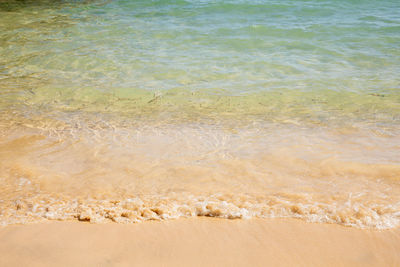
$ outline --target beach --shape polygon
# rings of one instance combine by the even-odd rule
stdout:
[[[148,222],[132,225],[112,224],[96,224],[69,222],[49,222],[40,224],[12,226],[0,229],[0,246],[0,266],[19,266],[23,265],[38,266],[209,266],[396,266],[400,264],[400,233],[398,229],[381,231],[373,230],[363,230],[329,224],[312,224],[292,219],[272,219],[230,220],[207,218],[196,218],[194,219],[181,219],[165,222]]]
[[[399,266],[400,241],[400,31],[400,1],[300,0],[111,0],[46,0],[0,1],[0,266],[7,266],[178,266]]]

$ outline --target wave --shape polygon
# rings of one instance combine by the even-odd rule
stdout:
[[[384,145],[381,141],[356,137],[340,132],[329,135],[292,128],[282,129],[274,128],[260,136],[261,128],[227,131],[193,125],[189,127],[154,128],[150,127],[136,132],[126,129],[105,129],[98,125],[100,130],[97,134],[81,129],[73,135],[63,132],[49,136],[30,134],[25,129],[18,138],[13,131],[0,141],[0,224],[30,223],[45,220],[76,220],[100,223],[111,221],[119,223],[132,223],[150,220],[166,220],[184,217],[208,216],[231,219],[262,218],[297,218],[312,222],[331,223],[362,228],[388,229],[400,226],[400,199],[399,195],[400,167],[396,158],[396,137],[389,143],[387,137],[379,137],[386,141]],[[346,135],[347,142],[336,143],[335,138],[342,139]]]
[[[336,202],[328,203],[313,201],[302,203],[287,199],[278,195],[265,197],[252,197],[244,195],[226,196],[222,195],[202,196],[185,195],[180,194],[173,197],[157,196],[152,196],[121,199],[63,199],[47,196],[41,196],[36,199],[23,199],[15,201],[13,207],[3,208],[0,214],[0,225],[35,223],[45,220],[72,220],[87,221],[93,223],[115,222],[120,223],[135,223],[150,220],[166,220],[191,217],[202,216],[230,219],[271,218],[296,218],[315,223],[330,223],[361,228],[388,229],[398,227],[400,222],[400,202],[394,205],[382,204],[365,205],[365,203],[358,201],[358,196],[349,195],[348,200],[340,205]]]

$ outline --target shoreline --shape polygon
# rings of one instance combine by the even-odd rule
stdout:
[[[331,224],[308,223],[297,219],[263,219],[231,220],[200,217],[159,222],[151,221],[134,224],[93,224],[81,222],[61,222],[57,221],[34,224],[5,226],[0,228],[0,266],[130,266],[294,266],[400,266],[400,228],[385,230],[360,229]]]

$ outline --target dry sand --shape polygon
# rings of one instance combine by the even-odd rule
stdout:
[[[284,220],[272,219],[230,220],[207,218],[194,218],[161,222],[153,221],[127,225],[113,223],[107,224],[94,224],[79,222],[52,222],[27,225],[19,225],[0,228],[0,266],[400,266],[400,229],[379,231],[375,230],[364,230],[334,225],[308,223],[293,219]]]

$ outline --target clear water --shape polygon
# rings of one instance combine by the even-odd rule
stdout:
[[[0,223],[23,223],[45,219],[70,219],[127,222],[188,216],[247,217],[297,217],[311,221],[330,222],[353,226],[386,228],[397,227],[400,219],[400,1],[327,1],[226,1],[0,1]]]

